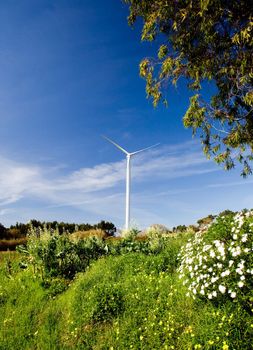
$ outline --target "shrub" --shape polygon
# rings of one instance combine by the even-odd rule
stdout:
[[[183,246],[179,254],[180,266],[178,270],[183,281],[188,287],[188,296],[205,298],[223,302],[228,298],[241,304],[245,309],[250,311],[252,308],[253,297],[252,293],[253,283],[253,258],[252,254],[253,248],[253,213],[249,211],[225,216],[218,217],[216,221],[209,229],[206,235],[197,234],[194,238],[190,239],[187,244]]]
[[[107,236],[106,232],[101,229],[90,229],[92,230],[82,231],[78,231],[70,235],[70,238],[75,240],[84,239],[91,237],[96,237],[102,239],[106,238]]]
[[[95,237],[87,238],[83,240],[72,241],[68,235],[60,235],[56,232],[52,233],[45,230],[39,233],[32,231],[30,234],[26,247],[20,247],[19,251],[26,257],[26,261],[34,266],[34,272],[42,276],[43,279],[50,277],[63,277],[72,279],[77,272],[84,271],[92,260],[97,259],[101,256],[107,253],[107,246],[102,240]]]
[[[17,246],[26,244],[27,240],[26,238],[21,238],[17,239],[4,239],[0,240],[0,251],[5,251],[9,250],[13,251],[15,250]]]

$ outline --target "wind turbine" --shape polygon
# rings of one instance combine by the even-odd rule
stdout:
[[[126,204],[125,223],[125,229],[128,230],[130,225],[130,196],[131,178],[131,158],[132,156],[149,149],[157,146],[159,143],[153,145],[148,147],[131,153],[127,151],[122,147],[104,135],[103,138],[104,138],[115,146],[123,152],[126,156],[127,163],[126,166]]]

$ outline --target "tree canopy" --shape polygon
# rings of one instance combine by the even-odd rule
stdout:
[[[139,17],[143,19],[143,24],[141,40],[154,41],[158,43],[156,57],[144,58],[140,64],[140,74],[146,81],[146,88],[147,96],[152,98],[155,106],[162,101],[166,103],[165,92],[168,83],[176,84],[179,78],[186,78],[189,89],[193,91],[188,109],[183,118],[184,125],[200,136],[204,152],[209,158],[213,157],[216,162],[224,164],[225,169],[231,169],[237,163],[241,163],[241,175],[246,176],[252,172],[253,148],[253,27],[253,0],[123,0],[130,6],[129,24],[133,25]],[[215,86],[211,99],[205,100],[202,95],[204,81],[213,82]]]

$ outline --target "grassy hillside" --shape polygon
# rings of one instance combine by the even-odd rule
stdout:
[[[55,264],[53,270],[43,270],[43,264],[38,266],[30,262],[32,255],[31,250],[25,263],[19,264],[23,257],[14,255],[0,257],[0,350],[25,349],[179,349],[252,349],[253,339],[252,296],[252,276],[247,264],[252,264],[246,247],[247,243],[252,248],[251,218],[246,220],[239,230],[228,224],[230,219],[213,224],[204,239],[190,234],[186,234],[171,238],[152,237],[148,242],[148,250],[143,248],[143,242],[137,242],[131,239],[115,243],[113,248],[106,248],[107,254],[101,254],[95,259],[90,259],[85,271],[76,273],[74,278],[67,278],[56,274],[57,268]],[[223,250],[217,245],[218,241],[228,245],[239,240],[239,235],[242,239],[241,248],[247,251],[234,257],[237,269],[219,280],[216,294],[213,286],[211,299],[209,285],[204,295],[200,292],[203,288],[194,283],[194,278],[202,278],[201,265],[194,262],[194,258],[202,256],[206,266],[210,271],[210,266],[215,267],[216,263],[212,253],[214,240],[222,257]],[[246,271],[243,275],[238,273],[237,258],[243,259]],[[228,289],[228,284],[237,293],[237,297],[219,290],[220,285]],[[246,276],[244,280],[244,287],[235,287],[237,276]],[[231,261],[231,256],[225,256],[225,260],[221,257],[222,264],[226,266],[226,260]],[[195,269],[195,277],[190,275],[197,264],[200,272]],[[44,253],[47,245],[44,240]],[[204,251],[209,252],[205,259]],[[245,234],[245,229],[248,233],[247,240]],[[116,250],[115,245],[121,245]],[[208,285],[208,275],[205,280]],[[61,254],[63,250],[61,241]]]

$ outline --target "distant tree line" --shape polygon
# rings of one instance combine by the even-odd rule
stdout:
[[[17,223],[7,228],[2,224],[0,222],[0,239],[17,239],[22,238],[27,236],[30,227],[52,230],[53,231],[58,230],[59,234],[67,233],[71,234],[77,231],[86,231],[94,229],[100,229],[104,231],[108,236],[113,236],[116,231],[116,228],[114,224],[103,220],[98,223],[93,225],[88,223],[84,223],[80,224],[60,222],[55,221],[51,222],[47,222],[43,221],[43,222],[34,219],[29,222],[25,224],[23,223]]]

